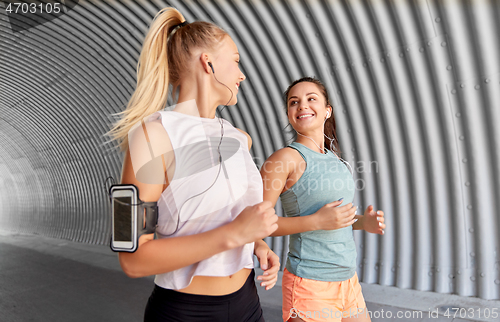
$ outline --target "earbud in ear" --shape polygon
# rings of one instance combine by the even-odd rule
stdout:
[[[213,73],[214,73],[214,69],[212,63],[210,62],[208,62],[208,64],[211,68]]]
[[[331,112],[327,111],[326,116],[326,118],[329,118],[330,117],[330,113]]]

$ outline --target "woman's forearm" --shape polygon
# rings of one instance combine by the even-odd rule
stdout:
[[[269,247],[266,242],[262,239],[259,239],[255,241],[254,248],[255,249],[259,247],[265,247],[269,248]]]
[[[278,218],[275,213],[274,209],[269,201],[265,201],[252,206],[248,206],[231,222],[209,231],[193,235],[152,240],[150,235],[141,236],[138,249],[135,253],[120,253],[119,257],[122,268],[129,277],[140,277],[169,272],[193,264],[222,252],[268,236],[277,228],[276,222]]]
[[[123,271],[130,277],[136,278],[169,272],[198,262],[219,253],[239,246],[240,242],[236,238],[231,226],[229,224],[209,231],[194,235],[159,239],[147,241],[140,245],[135,253],[119,253],[119,258]]]
[[[275,237],[278,236],[282,236],[294,234],[308,231],[317,230],[316,224],[314,216],[310,215],[308,216],[284,217],[278,217],[278,228],[271,236]]]

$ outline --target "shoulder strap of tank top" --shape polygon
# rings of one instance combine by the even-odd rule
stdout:
[[[307,164],[308,159],[306,155],[307,153],[302,145],[299,144],[295,142],[293,142],[286,146],[294,149],[299,152],[299,153],[306,162]]]

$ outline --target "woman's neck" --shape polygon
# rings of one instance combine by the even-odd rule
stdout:
[[[179,96],[177,101],[177,105],[174,110],[179,112],[204,118],[215,118],[216,109],[218,105],[213,94],[215,92],[211,90],[209,84],[202,80],[198,81],[194,80],[186,80],[179,85]]]
[[[313,150],[321,153],[325,153],[324,141],[323,136],[323,132],[319,133],[317,130],[315,133],[303,133],[297,132],[297,136],[296,141],[297,142]]]

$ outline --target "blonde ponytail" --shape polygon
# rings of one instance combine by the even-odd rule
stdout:
[[[125,110],[112,115],[122,116],[107,134],[112,137],[112,140],[118,140],[120,151],[125,151],[128,146],[128,132],[135,124],[149,115],[165,108],[168,96],[169,74],[167,43],[170,29],[174,26],[179,24],[185,20],[181,13],[174,8],[164,8],[154,17],[149,30],[145,38],[138,62],[137,67],[137,85],[135,90],[131,97]]]

